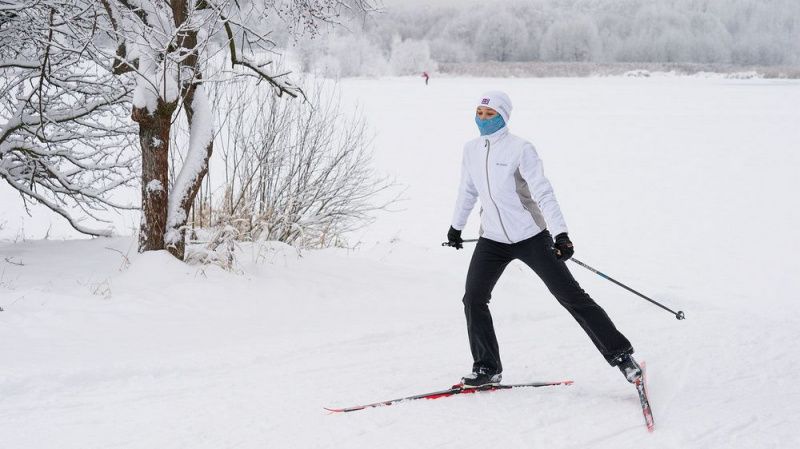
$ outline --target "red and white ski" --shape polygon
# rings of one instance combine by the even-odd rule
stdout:
[[[391,405],[402,402],[423,399],[436,399],[444,397],[448,397],[460,394],[467,394],[481,392],[503,390],[518,388],[530,388],[563,385],[571,385],[574,381],[566,380],[567,381],[549,382],[536,382],[520,384],[500,385],[493,385],[476,388],[464,388],[459,384],[455,385],[448,389],[378,402],[368,404],[342,408],[323,407],[328,411],[336,413],[350,412],[364,409]]]
[[[646,380],[646,367],[645,362],[641,362],[642,375],[634,382],[638,393],[646,426],[649,432],[653,432],[655,428],[654,420],[647,393]]]

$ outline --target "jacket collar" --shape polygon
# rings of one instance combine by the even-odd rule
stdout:
[[[482,141],[489,140],[493,144],[498,141],[504,137],[509,134],[508,126],[504,126],[504,127],[497,131],[491,134],[487,135],[479,136]]]

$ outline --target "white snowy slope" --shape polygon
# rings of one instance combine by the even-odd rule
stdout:
[[[281,244],[242,248],[239,274],[182,264],[162,253],[136,254],[134,238],[0,243],[0,445],[3,449],[176,448],[643,448],[800,448],[799,322],[800,178],[800,82],[652,76],[645,79],[432,79],[428,88],[417,78],[342,81],[346,99],[363,107],[376,134],[375,165],[409,187],[399,212],[381,215],[373,225],[351,236],[359,247],[297,253]],[[575,276],[633,342],[639,358],[647,361],[656,432],[647,434],[634,388],[603,361],[578,326],[522,264],[510,265],[491,301],[508,382],[573,379],[573,387],[506,391],[408,403],[345,414],[327,414],[322,406],[347,406],[439,389],[451,385],[471,368],[460,296],[472,248],[461,251],[441,247],[454,204],[462,143],[476,134],[472,113],[476,96],[491,88],[507,90],[515,104],[510,129],[535,143],[561,204],[579,259],[687,314],[683,322],[571,263]],[[477,213],[473,213],[465,238],[477,233]]]

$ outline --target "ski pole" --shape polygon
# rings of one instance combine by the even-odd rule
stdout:
[[[686,319],[683,311],[676,312],[656,301],[623,284],[620,282],[573,257],[573,258],[568,259],[607,280],[629,291],[671,313],[679,320]]]
[[[465,239],[467,240],[462,240],[462,243],[469,243],[476,242],[479,240],[477,239]],[[443,246],[455,246],[453,245],[452,245],[448,242],[444,242],[440,245]]]
[[[612,282],[617,285],[667,311],[675,315],[676,319],[681,320],[685,320],[685,315],[683,311],[676,312],[656,301],[650,298],[627,286],[594,268],[572,257],[570,260],[607,280]],[[477,239],[465,239],[462,243],[476,242],[479,240]],[[443,242],[441,246],[454,246],[447,242]]]

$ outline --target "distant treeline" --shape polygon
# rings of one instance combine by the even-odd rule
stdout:
[[[541,61],[614,63],[620,62],[727,64],[742,66],[791,66],[800,64],[800,0],[525,0],[487,1],[478,3],[468,2],[459,5],[430,3],[388,7],[384,12],[350,20],[347,33],[341,30],[294,44],[306,70],[319,69],[345,76],[352,75],[406,74],[435,68],[436,63],[513,62]]]
[[[438,73],[444,75],[482,77],[480,76],[531,78],[540,77],[574,77],[607,76],[648,77],[654,74],[667,73],[678,75],[695,75],[714,74],[735,79],[763,78],[770,79],[800,79],[800,66],[748,66],[713,63],[664,63],[642,62],[613,62],[607,63],[585,62],[546,62],[540,61],[506,62],[486,61],[488,62],[442,63],[438,64]]]

